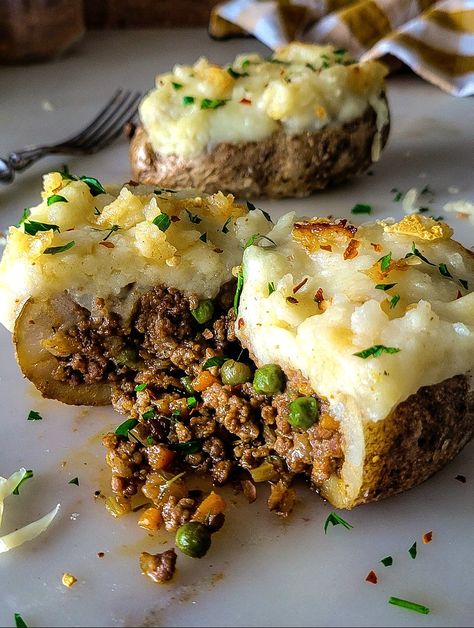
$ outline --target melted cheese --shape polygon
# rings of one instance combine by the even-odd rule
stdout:
[[[407,217],[398,224],[388,221],[367,224],[358,228],[324,219],[297,222],[292,213],[282,218],[268,235],[277,245],[271,249],[267,240],[245,250],[243,267],[245,280],[240,302],[236,334],[260,363],[280,363],[286,371],[299,370],[318,393],[328,399],[336,416],[341,416],[341,408],[349,408],[373,421],[384,419],[396,405],[423,386],[434,384],[452,376],[470,371],[474,366],[474,261],[472,254],[450,238],[451,230],[445,225],[421,216]],[[364,359],[354,355],[377,345],[400,350]],[[276,291],[269,295],[269,282],[275,285]]]
[[[59,230],[40,231],[32,236],[25,232],[24,226],[10,228],[7,243],[0,266],[0,321],[11,330],[24,302],[31,297],[47,297],[66,290],[82,305],[90,309],[97,296],[113,302],[116,311],[126,304],[125,295],[132,285],[140,292],[161,283],[204,298],[214,298],[222,285],[232,278],[232,268],[241,261],[242,246],[253,232],[267,232],[270,224],[259,210],[248,213],[243,206],[235,204],[232,196],[219,193],[204,197],[190,191],[177,193],[130,186],[93,196],[85,182],[64,180],[59,173],[51,173],[44,178],[43,201],[31,210],[30,220],[57,226]],[[170,218],[169,228],[162,232],[153,221],[164,213]],[[47,248],[64,246],[70,242],[75,242],[69,250],[55,254],[44,253]],[[48,205],[47,199],[56,194],[67,200]]]
[[[196,156],[221,142],[259,141],[282,129],[291,135],[307,131],[316,132],[326,126],[351,121],[363,114],[370,104],[377,114],[377,131],[372,152],[373,160],[377,160],[380,152],[380,131],[388,120],[388,109],[382,96],[385,67],[376,61],[355,64],[347,54],[328,46],[293,43],[277,50],[268,61],[256,54],[239,55],[229,67],[218,67],[201,58],[193,66],[177,65],[172,72],[157,76],[156,87],[145,98],[140,105],[140,117],[155,152],[167,155],[174,154],[184,157]]]

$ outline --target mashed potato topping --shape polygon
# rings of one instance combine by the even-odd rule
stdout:
[[[301,220],[288,213],[267,236],[275,243],[265,239],[245,250],[243,268],[244,282],[237,323],[237,334],[259,363],[279,363],[289,372],[299,371],[320,395],[328,398],[335,416],[340,416],[339,408],[350,408],[373,421],[385,418],[395,406],[423,386],[438,383],[452,376],[468,372],[474,364],[474,256],[451,238],[452,232],[447,225],[422,216],[407,216],[399,224],[389,220],[366,224],[357,228],[342,220],[317,219]]]
[[[235,204],[232,196],[219,193],[204,197],[192,191],[180,192],[129,185],[102,194],[92,179],[73,180],[63,173],[52,173],[44,177],[43,202],[29,210],[19,226],[11,227],[0,267],[0,321],[11,330],[23,304],[28,298],[38,296],[45,297],[67,290],[78,303],[92,310],[96,297],[113,300],[115,312],[126,303],[125,294],[133,287],[140,292],[161,283],[204,298],[214,298],[222,285],[232,277],[232,268],[241,261],[243,244],[254,231],[268,230],[270,224],[259,210],[248,212],[243,206]]]
[[[267,60],[256,54],[239,55],[229,67],[222,67],[212,64],[205,58],[199,59],[193,66],[177,65],[170,73],[159,75],[156,80],[156,88],[147,95],[140,105],[140,117],[155,152],[167,155],[174,154],[184,157],[193,157],[221,142],[260,141],[280,129],[291,134],[307,131],[316,132],[323,127],[351,121],[362,115],[370,104],[377,113],[377,130],[381,130],[388,120],[388,109],[382,96],[385,67],[376,61],[355,63],[345,51],[326,46],[293,43],[279,49]],[[374,159],[378,158],[380,137],[376,136],[374,143]]]

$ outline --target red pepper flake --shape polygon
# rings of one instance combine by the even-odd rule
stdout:
[[[293,304],[297,304],[298,302],[298,301],[295,297],[289,296],[287,298],[286,296],[286,301]]]
[[[371,243],[371,245],[374,249],[378,253],[382,251],[382,246],[380,244],[376,243]]]
[[[112,242],[108,241],[102,241],[98,243],[105,247],[110,249],[115,248],[115,246]]]
[[[462,294],[460,290],[458,290],[457,293],[456,299],[458,299],[462,297]]]
[[[245,322],[243,318],[239,318],[238,321],[238,329],[242,329],[245,325]]]
[[[308,279],[307,277],[304,279],[298,284],[294,287],[293,288],[293,294],[295,294],[307,283]]]
[[[241,103],[239,104],[251,105],[252,103],[252,101],[246,98],[242,98],[239,102]]]
[[[372,572],[371,570],[365,579],[367,583],[368,582],[375,585],[376,583],[377,585],[378,579],[376,574],[372,569]]]
[[[332,252],[332,246],[330,245],[320,245],[320,248],[326,251],[331,252]]]
[[[171,215],[170,218],[171,222],[175,223],[180,221],[181,220],[178,216],[174,215]]]
[[[455,476],[455,479],[462,483],[466,483],[466,477],[464,475],[458,474],[459,475]]]
[[[424,534],[423,533],[422,540],[423,544],[427,544],[431,542],[432,541],[433,533],[434,532],[430,531]]]
[[[343,254],[344,261],[345,260],[352,259],[356,257],[358,254],[358,249],[361,243],[357,240],[353,239],[351,239],[348,245]]]
[[[322,288],[318,288],[318,289],[315,294],[314,299],[315,302],[319,304],[323,301],[324,301],[324,297]]]

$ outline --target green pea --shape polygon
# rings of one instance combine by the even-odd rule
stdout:
[[[176,539],[175,537],[176,546],[185,554],[194,558],[200,558],[204,556],[210,548],[211,542],[211,533],[208,527],[201,523],[196,521],[191,521],[179,527],[176,533]]]
[[[298,398],[289,404],[289,415],[288,422],[294,427],[305,429],[310,428],[316,421],[319,415],[319,408],[317,400],[313,397],[302,397]]]
[[[230,359],[228,360],[222,365],[220,373],[221,379],[223,384],[232,385],[238,385],[250,381],[252,374],[250,367],[247,364]]]
[[[268,364],[258,368],[255,372],[253,382],[253,387],[257,393],[272,394],[280,392],[284,388],[285,378],[282,370],[277,364]]]
[[[200,301],[197,307],[193,310],[190,311],[194,317],[199,324],[203,324],[207,322],[212,319],[214,312],[214,305],[211,299],[205,299],[207,300]]]

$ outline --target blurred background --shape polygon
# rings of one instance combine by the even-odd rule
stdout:
[[[219,0],[0,0],[0,63],[26,63],[50,59],[59,55],[78,42],[87,29],[121,29],[208,26],[211,8],[217,4]]]

